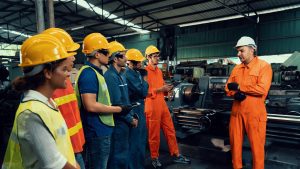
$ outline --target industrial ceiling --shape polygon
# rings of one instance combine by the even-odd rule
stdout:
[[[191,23],[239,15],[248,18],[250,21],[257,22],[249,17],[249,13],[257,14],[260,11],[268,10],[283,7],[288,7],[300,4],[300,0],[138,0],[70,0],[53,0],[54,4],[55,26],[62,28],[68,31],[76,41],[82,41],[84,36],[92,32],[99,32],[108,37],[118,36],[124,34],[137,33],[137,30],[153,31],[157,31],[161,28],[167,26],[180,26]],[[34,0],[2,0],[0,3],[0,42],[11,44],[21,44],[26,37],[24,35],[33,35],[37,33],[35,2]],[[47,1],[44,1],[45,20],[47,21]]]

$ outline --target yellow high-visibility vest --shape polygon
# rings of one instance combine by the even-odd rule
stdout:
[[[8,144],[5,155],[3,164],[2,165],[2,169],[22,169],[24,168],[20,150],[20,145],[18,139],[17,124],[17,120],[18,116],[26,110],[28,110],[32,113],[34,113],[38,115],[46,126],[56,143],[57,148],[61,154],[63,154],[67,161],[73,165],[76,166],[75,158],[68,131],[62,129],[66,128],[65,122],[59,110],[54,109],[42,102],[37,100],[30,100],[28,101],[21,102],[16,113],[13,128],[9,139]]]
[[[93,68],[90,66],[85,65],[83,66],[82,66],[78,73],[75,85],[76,96],[77,98],[79,108],[81,108],[82,104],[80,93],[79,94],[78,80],[83,70],[87,68],[91,68],[95,73],[98,80],[99,88],[98,93],[97,102],[110,106],[111,105],[109,92],[105,81],[104,77]],[[100,112],[99,117],[102,123],[108,126],[115,126],[113,115],[112,113],[101,113]]]

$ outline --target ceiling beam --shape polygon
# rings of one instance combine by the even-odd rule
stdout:
[[[140,10],[132,5],[131,5],[127,2],[123,0],[117,0],[123,4],[126,4],[124,5],[128,6],[134,10],[138,13],[144,13],[144,11]],[[146,13],[143,15],[141,15],[137,17],[142,17],[145,15],[147,17],[154,21],[159,23],[160,24],[164,25],[164,24],[158,21],[147,13]],[[123,16],[119,16],[120,17],[125,20],[128,18],[123,17],[125,16],[125,12]],[[143,17],[142,19],[141,27],[143,28]]]
[[[224,9],[226,8],[223,6],[219,7],[214,8],[201,11],[185,13],[185,14],[176,15],[168,17],[161,18],[157,19],[160,21],[173,19],[177,18],[184,17],[192,15],[201,14],[209,12],[212,12]],[[248,2],[240,2],[240,3],[229,5],[230,7],[234,7],[240,5],[245,5],[250,2]],[[251,0],[252,3],[262,1],[264,0],[253,0],[252,2]],[[148,22],[144,22],[144,24],[150,23],[154,23],[151,21],[146,21]],[[208,18],[204,19],[202,20],[208,20]],[[154,28],[150,28],[150,29],[154,29],[155,27]],[[218,18],[222,17],[224,16],[221,16]],[[251,12],[253,11],[248,11]],[[139,24],[138,22],[137,24]]]
[[[166,5],[161,7],[143,11],[137,12],[139,13],[130,14],[122,16],[119,16],[116,18],[115,19],[121,18],[125,20],[127,19],[139,17],[146,15],[153,14],[153,13],[177,9],[186,7],[198,4],[210,2],[212,0],[188,0],[190,1],[186,1],[177,3],[170,5]],[[152,21],[141,22],[135,25],[142,25],[150,23],[154,23],[160,25],[160,26],[164,26],[165,24],[160,23],[161,19],[152,19]],[[100,24],[103,25],[103,23],[95,23],[93,26],[93,24],[86,26],[88,27],[99,26]],[[77,20],[77,22],[85,21],[84,20],[84,19],[82,20]],[[135,8],[137,7],[135,6],[131,6]],[[93,17],[89,17],[90,20]],[[114,21],[113,23],[115,24]],[[110,21],[109,23],[111,23]],[[147,27],[149,27],[148,25]]]
[[[243,13],[243,11],[240,11],[236,9],[235,8],[230,6],[224,2],[222,2],[218,0],[213,0],[217,3],[220,4],[226,8],[232,11],[233,11],[238,14],[245,17],[245,18],[254,23],[257,23],[257,21],[252,18],[251,18]],[[247,5],[250,3],[245,4]],[[238,4],[238,1],[237,2]]]

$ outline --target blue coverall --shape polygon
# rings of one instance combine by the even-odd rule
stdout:
[[[146,134],[147,136],[146,121],[144,111],[144,99],[146,98],[148,91],[148,84],[142,77],[138,71],[128,68],[126,68],[126,70],[124,74],[127,80],[129,95],[130,101],[132,104],[137,102],[141,104],[137,107],[133,109],[133,112],[138,115],[139,119],[137,128],[132,128],[130,135],[130,158],[129,169],[144,169],[145,167],[145,153],[147,141]]]
[[[114,114],[114,118],[115,124],[114,130],[112,134],[111,146],[111,150],[108,165],[108,169],[127,169],[129,164],[129,138],[131,127],[131,123],[133,120],[133,111],[125,116],[117,114]],[[112,105],[129,105],[130,103],[128,92],[127,83],[123,73],[118,73],[114,66],[110,65],[109,69],[105,72],[104,77],[106,81],[108,88]]]

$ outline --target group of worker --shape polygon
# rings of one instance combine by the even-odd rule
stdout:
[[[187,164],[191,161],[179,153],[174,127],[169,110],[163,97],[174,87],[164,83],[162,73],[157,66],[160,55],[159,49],[151,45],[146,49],[145,55],[149,62],[145,70],[142,65],[145,58],[138,49],[127,49],[121,44],[115,41],[109,42],[101,33],[92,33],[83,38],[82,51],[88,59],[78,72],[74,89],[70,80],[70,73],[73,67],[76,53],[80,45],[74,42],[71,36],[61,28],[49,28],[41,33],[28,38],[22,43],[21,50],[20,66],[24,72],[24,76],[16,78],[12,83],[13,89],[24,92],[18,108],[2,166],[3,169],[20,169],[24,168],[37,169],[43,168],[56,169],[60,168],[67,169],[107,169],[145,169],[145,156],[148,136],[149,146],[153,168],[161,168],[162,164],[159,160],[160,134],[161,127],[165,135],[174,162]],[[100,66],[110,65],[104,73]]]
[[[3,169],[20,169],[24,168],[37,169],[41,168],[54,169],[62,168],[67,169],[141,169],[145,168],[145,151],[148,138],[152,166],[157,169],[162,167],[159,157],[160,137],[161,128],[166,138],[170,153],[174,162],[187,164],[191,161],[179,153],[174,127],[170,113],[164,97],[174,86],[165,84],[161,70],[157,67],[160,56],[160,52],[156,47],[151,45],[145,49],[145,58],[138,49],[126,49],[120,42],[113,41],[109,43],[105,37],[99,33],[91,33],[83,39],[82,51],[87,57],[87,63],[79,70],[74,89],[70,80],[70,73],[74,63],[76,52],[80,47],[65,30],[57,28],[50,28],[39,34],[31,37],[24,41],[21,48],[20,66],[24,72],[24,76],[16,78],[12,83],[14,89],[24,93],[16,114],[15,119],[2,166]],[[257,47],[253,39],[249,37],[242,37],[235,46],[241,63],[234,68],[229,78],[225,88],[227,95],[234,98],[229,129],[233,165],[234,169],[242,168],[242,150],[243,138],[246,132],[249,139],[252,151],[254,169],[264,169],[264,150],[267,114],[264,102],[271,84],[272,72],[270,65],[256,56]],[[143,69],[142,63],[146,58],[149,64]],[[110,65],[105,73],[100,67]]]

